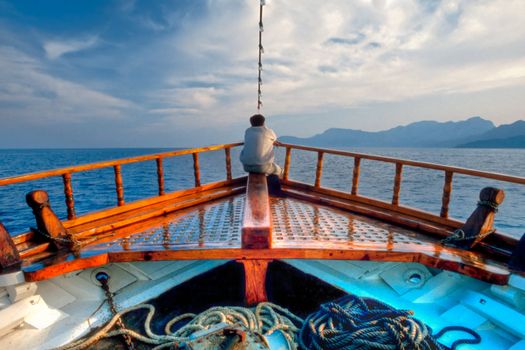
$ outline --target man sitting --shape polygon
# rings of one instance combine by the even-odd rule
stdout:
[[[282,170],[278,165],[274,163],[274,144],[278,145],[276,133],[264,125],[265,119],[263,115],[259,114],[255,114],[250,119],[251,127],[246,130],[244,140],[244,146],[240,156],[240,159],[246,172],[261,173],[268,175],[276,175],[280,177],[282,174]]]

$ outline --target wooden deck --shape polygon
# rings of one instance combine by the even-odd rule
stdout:
[[[248,243],[242,244],[243,223],[253,229],[253,224],[242,219],[249,206],[241,184],[236,190],[222,188],[208,191],[200,195],[207,200],[188,207],[145,219],[158,204],[124,213],[72,227],[72,232],[90,242],[75,253],[45,251],[34,254],[22,249],[24,259],[23,270],[28,280],[38,281],[79,269],[98,266],[111,262],[199,259],[264,260],[283,259],[332,259],[419,262],[428,266],[455,271],[493,283],[505,284],[510,274],[502,264],[486,258],[480,253],[442,246],[438,240],[413,229],[406,228],[352,212],[324,205],[311,200],[290,197],[270,198],[272,236],[269,248],[255,249]],[[189,199],[184,196],[169,205],[176,207]],[[224,197],[210,198],[221,191],[228,194]]]
[[[269,197],[265,176],[256,174],[236,179],[232,178],[230,149],[239,143],[192,150],[186,150],[69,168],[0,180],[2,185],[52,176],[63,176],[69,221],[60,222],[40,193],[32,201],[39,229],[50,231],[47,236],[31,232],[10,238],[4,229],[0,234],[4,253],[0,273],[7,273],[21,266],[27,281],[43,280],[76,270],[117,262],[165,260],[224,259],[237,260],[245,265],[247,285],[260,285],[264,279],[268,262],[275,259],[331,259],[418,262],[433,267],[454,271],[496,284],[506,284],[510,275],[506,262],[517,239],[501,233],[495,233],[469,250],[444,246],[439,242],[464,224],[447,216],[451,189],[451,175],[445,177],[442,208],[438,215],[399,205],[403,165],[426,167],[451,174],[455,172],[476,176],[487,175],[482,172],[338,151],[310,149],[318,153],[315,183],[310,185],[288,179],[291,148],[311,150],[286,144],[285,174],[280,197]],[[74,206],[71,173],[114,166],[117,207],[77,217]],[[360,158],[393,163],[397,166],[391,203],[358,195]],[[131,203],[125,203],[120,166],[142,160],[156,160],[159,196]],[[321,187],[323,153],[355,157],[354,170],[352,174],[352,191],[347,193]],[[172,193],[164,193],[163,157],[193,154],[195,187]],[[226,180],[209,184],[201,184],[198,152],[224,149],[226,160]],[[490,173],[487,177],[521,184],[525,179]],[[479,214],[488,222],[478,229],[488,231],[495,212],[489,210]],[[247,290],[247,299],[253,302],[264,299],[264,293],[254,287],[251,295]],[[503,201],[503,193],[497,192],[499,200]]]

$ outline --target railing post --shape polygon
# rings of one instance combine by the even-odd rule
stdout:
[[[66,173],[62,175],[64,187],[65,201],[67,209],[67,216],[68,220],[71,220],[76,218],[76,214],[74,205],[73,188],[72,189],[71,173]]]
[[[201,185],[200,175],[199,158],[199,154],[197,153],[192,153],[194,166],[194,173],[195,183],[195,187],[200,187]]]
[[[442,205],[440,215],[443,218],[448,218],[449,210],[449,205],[451,196],[452,188],[453,172],[451,171],[446,171],[445,174],[445,180],[443,190],[442,201]]]
[[[354,161],[353,173],[351,194],[353,195],[357,195],[358,191],[359,180],[360,170],[360,166],[361,158],[355,156]]]
[[[125,203],[124,199],[123,180],[122,182],[121,166],[122,165],[118,164],[114,166],[115,180],[116,189],[117,197],[117,202],[118,206],[123,206]]]
[[[228,181],[232,180],[231,158],[231,149],[232,148],[228,147],[224,149],[225,151],[226,170],[226,177]]]
[[[401,163],[396,163],[396,169],[394,185],[393,190],[392,204],[397,206],[398,204],[399,206],[399,197],[401,185],[403,164]]]
[[[289,176],[289,172],[291,157],[291,147],[287,146],[286,149],[285,161],[284,165],[284,169],[283,180],[288,180]]]
[[[316,171],[315,185],[313,185],[317,188],[319,188],[321,183],[322,171],[323,162],[324,152],[320,152],[322,151],[318,152],[318,157]]]
[[[158,184],[158,193],[159,195],[163,195],[165,194],[164,185],[164,181],[163,162],[163,158],[160,157],[156,159],[157,170]]]

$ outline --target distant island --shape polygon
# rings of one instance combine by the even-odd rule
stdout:
[[[496,126],[490,121],[477,116],[463,121],[453,122],[421,121],[383,131],[371,132],[351,129],[331,128],[322,133],[306,138],[301,138],[290,136],[285,136],[278,138],[281,142],[323,147],[437,147],[460,148],[525,148],[525,121],[520,120],[511,124]]]

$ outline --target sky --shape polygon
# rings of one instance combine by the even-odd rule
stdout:
[[[122,0],[107,1],[97,0],[0,0],[0,148],[37,147],[186,147],[239,141],[250,116],[257,112],[258,0],[178,0],[174,1]],[[310,136],[332,127],[376,131],[423,120],[462,120],[479,115],[499,125],[525,118],[525,0],[268,0],[264,7],[262,112],[278,135]]]

